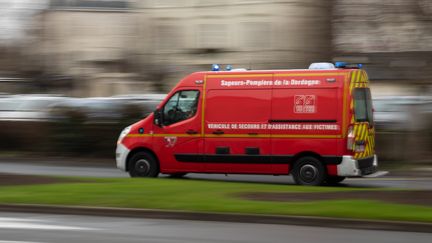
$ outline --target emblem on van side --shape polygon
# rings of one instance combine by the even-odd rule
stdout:
[[[165,146],[168,147],[174,147],[175,143],[176,145],[177,137],[164,137],[165,143],[166,143]]]
[[[316,113],[316,96],[314,95],[295,95],[294,98],[294,113]]]

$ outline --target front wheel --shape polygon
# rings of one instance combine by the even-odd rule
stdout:
[[[302,157],[295,162],[292,174],[297,185],[306,185],[313,186],[322,185],[326,178],[327,177],[325,168],[323,164],[317,159],[313,157]]]
[[[149,153],[145,152],[139,152],[135,154],[130,158],[129,167],[129,173],[131,177],[157,177],[159,173],[159,167],[158,163],[154,157],[154,156]]]

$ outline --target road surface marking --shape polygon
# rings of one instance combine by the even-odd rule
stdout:
[[[1,221],[5,221],[22,222],[41,222],[44,220],[35,219],[19,218],[12,218],[4,217],[0,217],[0,223]]]
[[[31,241],[33,242],[27,241],[1,241],[0,239],[0,243],[42,243],[40,242],[35,242]]]
[[[46,223],[42,221],[24,219],[14,218],[0,218],[0,229],[20,229],[41,230],[72,230],[70,231],[77,230],[93,230],[95,229],[81,227],[69,226],[64,226],[56,224],[56,225]],[[51,222],[54,223],[56,222]]]

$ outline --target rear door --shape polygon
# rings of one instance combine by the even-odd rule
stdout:
[[[353,116],[352,123],[353,129],[355,136],[355,146],[358,148],[354,148],[354,158],[359,159],[368,158],[373,156],[375,152],[375,131],[373,117],[372,104],[371,93],[369,87],[367,77],[366,75],[362,75],[357,79],[352,80],[353,84],[352,92],[353,112]]]

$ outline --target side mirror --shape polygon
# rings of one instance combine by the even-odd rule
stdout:
[[[161,127],[162,125],[162,115],[161,110],[157,109],[159,110],[155,110],[154,113],[154,124]]]

